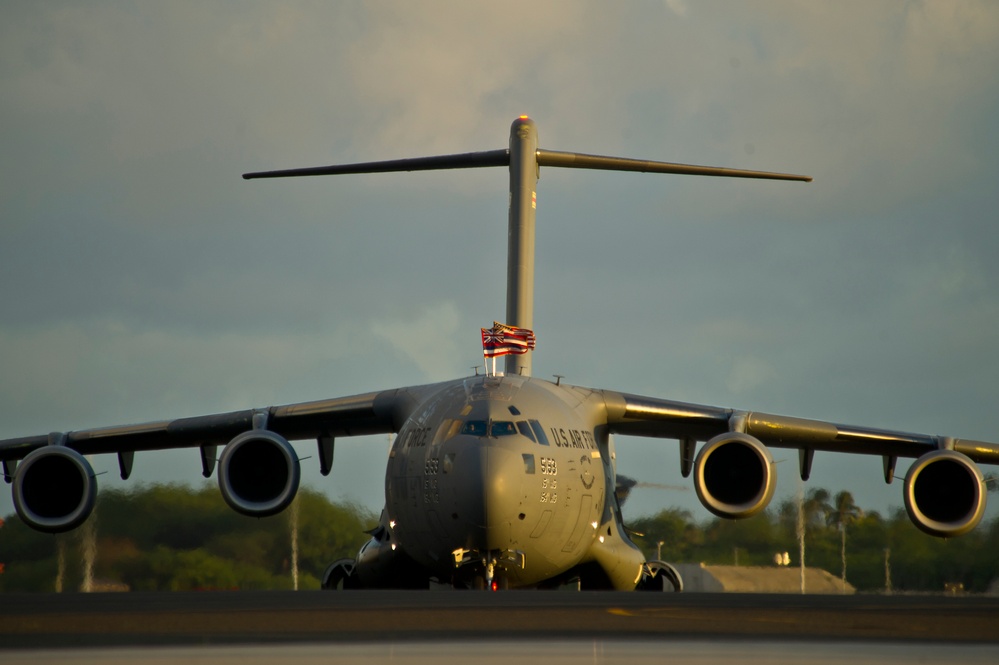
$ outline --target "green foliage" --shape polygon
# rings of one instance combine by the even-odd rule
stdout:
[[[363,532],[374,525],[376,517],[354,505],[334,503],[316,491],[301,489],[292,507],[275,516],[259,519],[236,514],[220,498],[217,488],[207,484],[198,490],[178,485],[139,486],[131,491],[103,490],[93,519],[98,540],[94,577],[101,582],[122,583],[135,590],[258,589],[292,589],[292,515],[297,511],[299,589],[316,588],[327,565],[339,558],[354,556],[368,536]],[[63,589],[79,589],[82,578],[82,529],[55,537],[33,531],[12,514],[0,532],[0,560],[6,567],[0,578],[0,591],[52,591],[57,584],[59,543],[64,548]]]
[[[703,541],[703,533],[692,522],[690,513],[684,510],[666,509],[652,517],[640,518],[630,525],[634,542],[644,546],[649,558],[652,559],[657,551],[657,543],[662,542],[662,556],[671,560],[687,560],[688,555]]]
[[[23,560],[15,560],[15,564],[6,563],[5,573],[0,576],[0,590],[15,592],[41,591],[50,592],[55,590],[54,582],[57,576],[57,566],[55,556],[50,556],[44,559],[38,560],[27,559]],[[54,542],[50,538],[49,545],[54,548]]]
[[[94,516],[97,546],[94,575],[97,580],[122,583],[135,590],[248,589],[292,589],[291,518],[297,508],[299,589],[317,588],[326,565],[340,558],[354,556],[377,518],[355,505],[333,503],[316,491],[301,490],[294,506],[276,516],[260,519],[246,517],[229,510],[211,484],[196,490],[176,485],[156,485],[128,491],[103,490]],[[806,564],[840,574],[845,530],[847,580],[861,591],[884,591],[887,558],[893,592],[936,591],[959,585],[969,592],[983,592],[999,575],[999,519],[955,540],[929,537],[914,527],[902,509],[886,517],[859,509],[845,492],[834,495],[818,487],[804,496]],[[774,553],[789,551],[793,565],[798,565],[797,502],[787,501],[748,520],[733,521],[714,518],[697,523],[687,511],[671,509],[629,523],[635,541],[652,560],[660,542],[663,560],[674,562],[703,562],[711,564],[772,565]],[[6,570],[0,577],[0,591],[53,591],[59,574],[58,549],[64,550],[62,589],[73,590],[81,586],[82,529],[55,537],[30,530],[13,514],[0,531],[0,559]]]

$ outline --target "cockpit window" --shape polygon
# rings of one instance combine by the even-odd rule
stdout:
[[[517,431],[512,421],[494,421],[491,425],[491,436],[495,437],[516,435]]]
[[[518,435],[518,427],[511,421],[497,421],[469,420],[464,422],[461,428],[461,434],[482,437],[488,435],[492,437],[498,437]],[[535,437],[528,433],[528,437],[534,439]],[[525,421],[521,425],[528,425]]]
[[[432,441],[432,445],[436,445],[451,438],[457,434],[463,423],[459,420],[448,419],[444,419],[439,426]]]
[[[543,428],[538,420],[532,419],[529,422],[532,429],[536,436],[538,444],[549,446],[550,444]]]
[[[520,434],[528,438],[533,441],[536,441],[535,436],[528,422],[526,421],[517,421],[516,425],[518,430]]]
[[[463,425],[462,421],[456,419],[451,422],[449,427],[447,431],[442,440],[447,440],[457,435],[461,429]]]
[[[465,422],[460,433],[476,436],[486,436],[487,426],[486,421],[480,420],[470,420]]]

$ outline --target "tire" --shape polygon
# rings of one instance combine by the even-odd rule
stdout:
[[[642,578],[636,586],[636,590],[643,591],[672,592],[682,592],[683,588],[682,579],[674,567],[663,561],[654,560],[648,562],[644,565]]]
[[[322,577],[321,586],[322,590],[344,590],[357,588],[357,578],[355,572],[356,560],[344,558],[336,561],[328,566]]]

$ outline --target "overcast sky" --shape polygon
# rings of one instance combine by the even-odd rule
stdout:
[[[570,383],[714,405],[964,438],[999,440],[999,4],[992,2],[595,2],[8,2],[0,12],[0,438],[185,416],[347,395],[463,376],[482,361],[478,328],[504,316],[508,174],[502,169],[243,182],[244,171],[506,148],[510,123],[521,113],[533,117],[545,149],[809,174],[811,184],[542,169],[539,191],[534,376],[564,375]],[[382,506],[387,437],[338,440],[333,475],[321,479],[312,445],[299,443],[307,484],[378,511]],[[885,512],[902,505],[901,481],[885,487],[880,459],[817,453],[810,487],[851,490],[862,507]],[[642,481],[691,487],[679,474],[675,441],[618,439],[619,470]],[[201,482],[197,451],[138,454],[131,482]],[[626,518],[677,505],[706,518],[692,491],[639,489],[625,508]],[[797,492],[796,453],[780,450],[778,502]],[[94,460],[103,487],[121,485],[113,455]],[[0,515],[14,510],[7,490],[0,497]]]

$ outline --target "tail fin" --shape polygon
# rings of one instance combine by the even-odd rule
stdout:
[[[510,174],[510,202],[506,323],[517,327],[533,329],[533,307],[536,189],[540,166],[690,175],[799,181],[810,182],[812,177],[800,175],[703,166],[544,150],[537,148],[538,139],[536,125],[528,116],[519,116],[511,126],[509,148],[490,151],[284,170],[243,173],[243,179],[251,179],[474,168],[508,166]],[[531,353],[507,356],[506,373],[529,376],[531,372]]]

